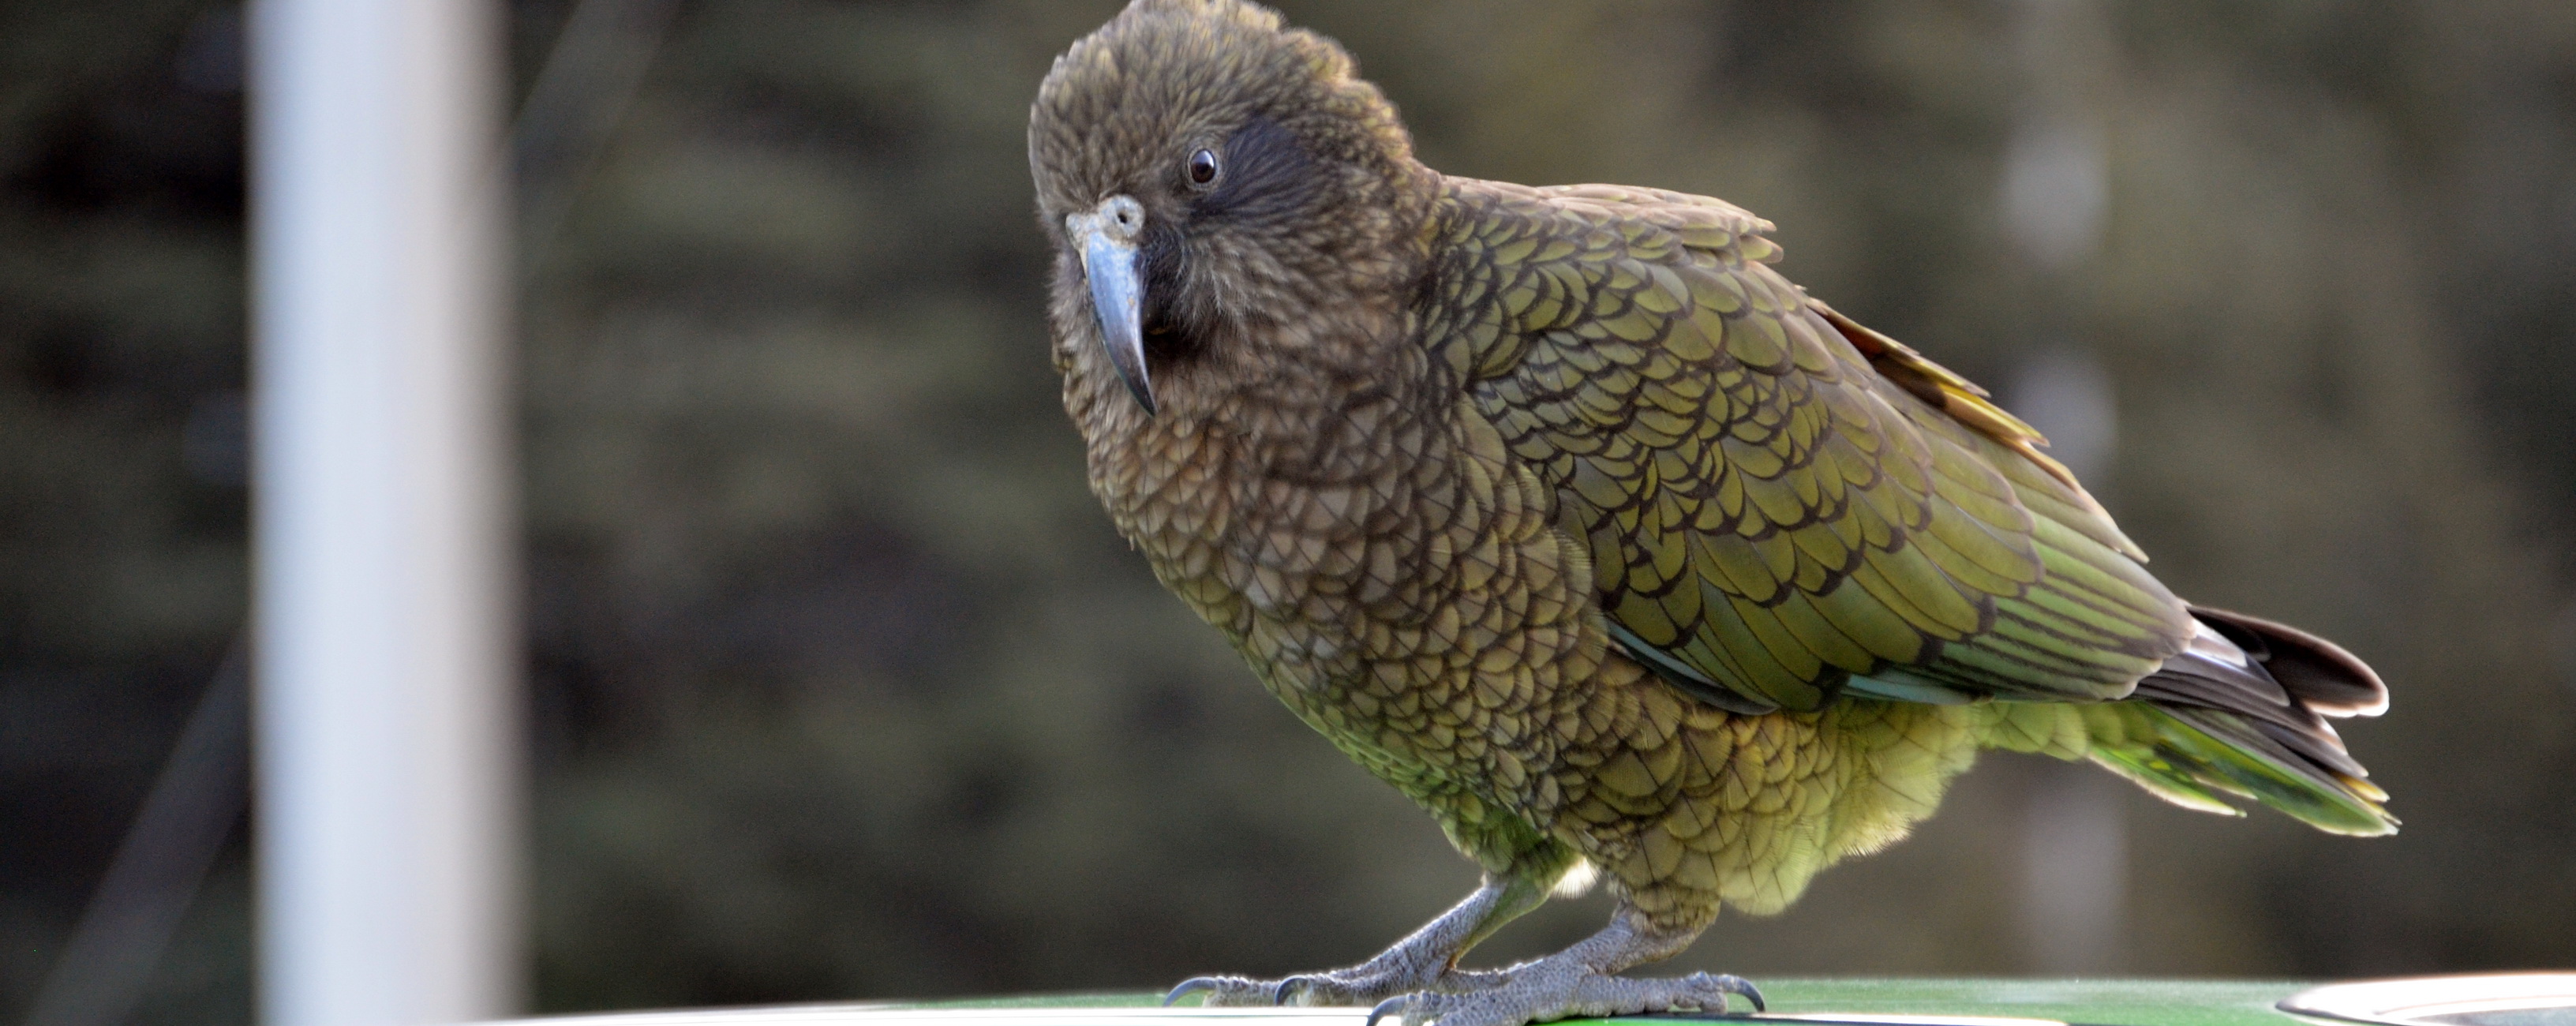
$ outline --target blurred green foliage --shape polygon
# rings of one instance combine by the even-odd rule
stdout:
[[[534,763],[530,907],[543,1009],[1151,986],[1210,969],[1270,974],[1356,961],[1446,905],[1474,882],[1428,821],[1300,727],[1122,546],[1092,502],[1044,353],[1042,239],[1033,223],[1024,152],[1025,109],[1050,58],[1117,4],[686,0],[597,162],[575,166],[566,217],[522,253],[520,389]],[[2029,53],[2019,3],[1449,0],[1285,2],[1290,19],[1341,38],[1407,114],[1428,164],[1481,178],[1642,183],[1727,197],[1779,223],[1790,276],[1845,311],[1994,386],[2049,346],[2089,350],[2115,381],[2120,448],[2099,489],[2180,593],[2315,628],[2372,660],[2395,686],[2395,712],[2346,730],[2408,824],[2385,842],[2321,837],[2275,815],[2230,822],[2121,796],[2130,845],[2123,972],[2314,977],[2576,962],[2576,698],[2566,543],[2576,526],[2576,122],[2576,8],[2553,0],[2103,3],[2091,51]],[[0,5],[0,837],[0,1016],[24,1007],[245,606],[239,421],[243,331],[237,19],[205,0]],[[1908,844],[1830,873],[1784,918],[1724,921],[1680,966],[1760,973],[2011,973],[2033,964],[2015,929],[2030,799],[2061,767],[1996,757]],[[2051,271],[2016,253],[1997,196],[2016,117],[2062,89],[2099,125],[2110,185],[2100,247]],[[156,979],[143,1019],[236,1022],[248,1016],[247,884],[236,852]],[[1607,908],[1596,899],[1542,911],[1478,958],[1535,954],[1590,931]],[[563,0],[521,0],[511,26],[523,92],[566,22]]]

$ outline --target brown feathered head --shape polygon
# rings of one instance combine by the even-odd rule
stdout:
[[[1390,280],[1419,270],[1418,230],[1431,175],[1412,159],[1409,140],[1393,109],[1375,87],[1356,78],[1350,57],[1329,39],[1283,26],[1277,13],[1241,0],[1139,0],[1057,59],[1031,110],[1030,156],[1041,221],[1059,250],[1054,286],[1058,364],[1070,373],[1113,372],[1147,413],[1225,375],[1226,365],[1267,358],[1259,348],[1350,341],[1349,296],[1387,294]]]

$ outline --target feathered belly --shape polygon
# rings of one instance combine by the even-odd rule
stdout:
[[[1784,907],[1825,864],[1891,842],[1932,808],[1947,781],[1973,757],[1967,710],[1852,700],[1820,713],[1740,716],[1685,696],[1610,645],[1584,552],[1548,522],[1552,513],[1500,463],[1461,458],[1399,490],[1266,480],[1234,492],[1188,487],[1213,476],[1094,474],[1119,528],[1142,550],[1163,582],[1230,639],[1281,702],[1355,760],[1432,811],[1462,849],[1483,863],[1509,862],[1546,838],[1599,864],[1642,902],[1682,913],[1727,901],[1756,912]]]

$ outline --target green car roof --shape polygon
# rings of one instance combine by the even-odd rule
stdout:
[[[2323,986],[2284,981],[2259,981],[1785,978],[1761,981],[1770,1006],[1766,1013],[1723,1017],[1679,1014],[1626,1017],[1619,1021],[1723,1021],[1790,1026],[2306,1026],[2335,1021],[2411,1026],[2576,1026],[2576,973],[2514,973],[2373,981]],[[908,1003],[836,1004],[602,1014],[519,1021],[521,1026],[1137,1026],[1305,1026],[1359,1026],[1368,1012],[1355,1008],[1244,1008],[1160,1007],[1158,993],[1107,993]],[[2282,1011],[2285,1000],[2305,1015]]]
[[[1924,1024],[1928,1026],[2003,1026],[2034,1021],[2109,1026],[2285,1026],[2306,1021],[2273,1009],[2276,1002],[2308,986],[2294,982],[2113,980],[1773,979],[1759,981],[1770,1004],[1769,1014],[1726,1018],[1794,1023]],[[802,1005],[747,1009],[622,1013],[541,1020],[566,1026],[962,1026],[972,1023],[1080,1026],[1200,1026],[1215,1020],[1259,1020],[1250,1026],[1357,1026],[1367,1010],[1343,1008],[1158,1008],[1158,992],[1023,997],[911,1004]],[[1675,1015],[1639,1017],[1653,1019],[1708,1018]]]

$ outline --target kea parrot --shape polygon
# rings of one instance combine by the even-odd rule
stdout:
[[[1244,0],[1139,0],[1056,59],[1033,104],[1028,140],[1040,222],[1056,250],[1049,315],[1063,401],[1086,446],[1089,485],[1162,583],[1233,643],[1274,696],[1347,755],[1427,809],[1484,878],[1467,899],[1366,963],[1275,980],[1201,976],[1173,990],[1222,1005],[1368,1005],[1413,1026],[1510,1026],[1567,1017],[1761,1004],[1757,989],[1732,974],[1628,979],[1619,972],[1682,952],[1728,905],[1752,915],[1783,910],[1825,865],[1897,841],[1984,748],[2089,760],[2178,805],[2229,814],[2246,798],[2336,834],[2389,834],[2397,824],[2325,718],[2383,712],[2387,690],[2371,669],[2335,645],[2287,626],[2181,601],[2144,568],[2146,557],[2026,426],[1966,379],[1812,297],[1777,273],[1773,225],[1719,199],[1623,185],[1526,186],[1443,175],[1419,163],[1394,108],[1337,44]],[[1598,877],[1617,901],[1609,926],[1558,953],[1498,970],[1460,969],[1459,956],[1517,916]]]

